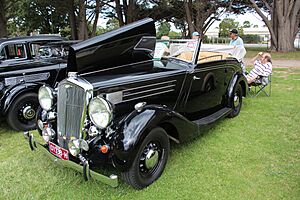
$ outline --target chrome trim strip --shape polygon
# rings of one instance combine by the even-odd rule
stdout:
[[[224,65],[226,66],[222,65],[218,65],[220,66],[212,67],[206,67],[200,68],[202,67],[198,68],[195,68],[194,71],[195,72],[197,73],[198,72],[208,71],[217,69],[221,69],[230,68],[234,69],[236,68],[230,65]],[[200,65],[203,63],[199,64]]]
[[[151,94],[138,97],[130,99],[124,100],[123,101],[123,102],[127,102],[130,101],[142,98],[153,96],[160,94],[167,93],[175,91],[175,89],[170,89],[172,90],[162,91],[164,92],[159,92]]]
[[[173,84],[173,85],[164,86],[162,87],[156,88],[145,90],[139,92],[135,92],[128,94],[124,94],[123,97],[133,96],[139,94],[141,94],[154,91],[168,88],[172,87],[170,88],[177,86]]]
[[[109,68],[105,69],[98,70],[96,71],[88,72],[80,74],[78,75],[83,76],[84,76],[100,72],[108,71],[111,70],[125,67],[134,66],[134,65],[147,63],[152,60],[145,60],[147,61],[142,61],[134,63],[121,65],[119,66]]]
[[[133,88],[131,88],[123,90],[123,92],[131,91],[132,90],[139,89],[147,87],[155,86],[163,84],[177,82],[177,80],[172,80],[168,81],[162,82],[146,85]]]
[[[15,85],[24,82],[34,82],[47,80],[50,76],[50,73],[48,72],[44,72],[46,73],[29,74],[29,75],[17,76],[13,77],[5,78],[5,86]]]

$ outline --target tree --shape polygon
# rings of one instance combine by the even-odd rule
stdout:
[[[5,37],[6,37],[9,35],[8,26],[9,26],[8,21],[16,14],[18,14],[20,2],[16,0],[9,0],[11,1],[5,0],[0,0],[0,38]]]
[[[226,10],[226,8],[230,6],[231,1],[209,0],[184,0],[184,10],[186,14],[186,23],[187,21],[190,36],[194,31],[198,31],[200,33],[204,34],[214,21],[218,19],[222,13],[223,14]]]
[[[243,24],[243,28],[250,28],[251,27],[251,23],[248,21],[244,21]]]
[[[171,25],[167,22],[163,21],[165,22],[161,22],[159,27],[158,28],[157,35],[156,33],[157,38],[160,38],[165,35],[168,36],[171,29]]]
[[[271,35],[271,50],[286,52],[295,51],[294,45],[294,41],[296,36],[299,31],[300,19],[300,0],[235,0],[233,6],[233,10],[240,12],[244,12],[250,9],[254,10],[262,19],[268,28]]]
[[[48,34],[51,33],[59,33],[62,28],[68,26],[67,21],[67,15],[63,7],[57,5],[59,2],[59,0],[54,0],[50,2],[46,0],[20,0],[18,1],[6,1],[6,7],[5,14],[7,22],[7,34],[12,36],[27,35],[35,31]],[[3,30],[2,27],[1,25],[0,30]]]
[[[7,13],[6,15],[7,11],[7,5],[5,0],[0,0],[0,38],[8,36],[7,35]]]
[[[50,1],[46,0],[22,0],[16,1],[0,0],[0,33],[2,38],[5,35],[27,35],[34,31],[41,33],[51,34],[52,33],[60,33],[64,36],[69,36],[73,39],[86,39],[95,36],[97,31],[97,25],[99,17],[99,14],[105,2],[110,0],[65,0],[67,1],[55,0]],[[4,33],[7,28],[4,27],[8,27],[8,33]],[[5,15],[5,18],[1,17]]]
[[[109,31],[114,30],[118,28],[119,28],[119,22],[116,18],[112,18],[108,20],[106,24],[106,31]]]
[[[174,31],[170,31],[168,36],[171,38],[177,39],[181,37],[181,33]]]
[[[86,7],[85,0],[80,0],[79,2],[79,6],[78,23],[78,39],[80,40],[84,40],[88,38],[88,30],[86,16]]]
[[[234,19],[228,18],[224,18],[226,19],[223,19],[221,23],[219,25],[219,36],[222,37],[228,37],[228,34],[231,29],[237,29],[239,33],[239,35],[243,35],[243,31],[242,26],[241,28],[238,21],[237,23]]]
[[[113,1],[115,5],[116,6],[114,6],[108,2],[106,4],[109,8],[113,10],[114,11],[109,11],[107,12],[107,16],[113,17],[117,18],[120,26],[122,26],[133,22],[138,20],[149,16],[152,9],[156,2],[155,0],[115,0]]]
[[[67,13],[68,13],[70,26],[71,36],[72,39],[77,40],[78,38],[77,27],[75,11],[75,4],[74,0],[66,0],[68,1],[63,1],[67,3],[65,6]]]

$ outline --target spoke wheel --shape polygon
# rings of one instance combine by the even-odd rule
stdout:
[[[132,186],[137,189],[141,189],[146,187],[152,183],[160,177],[164,170],[168,157],[170,147],[169,140],[167,133],[163,129],[158,127],[152,130],[146,137],[140,146],[137,154],[131,167],[127,172],[123,172],[122,176],[125,181]]]

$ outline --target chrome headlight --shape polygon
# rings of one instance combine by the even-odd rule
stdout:
[[[107,127],[111,121],[113,116],[113,110],[111,104],[107,101],[101,97],[96,97],[92,99],[89,105],[89,116],[94,125],[101,129],[103,129]]]
[[[41,86],[39,90],[38,95],[39,102],[41,106],[44,110],[48,111],[52,108],[53,104],[53,98],[54,100],[53,91],[50,87],[45,86]]]

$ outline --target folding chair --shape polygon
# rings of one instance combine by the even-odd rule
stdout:
[[[252,83],[249,86],[249,95],[252,97],[256,97],[260,94],[263,93],[267,96],[269,97],[271,94],[271,75],[267,76],[262,76],[257,79]]]

